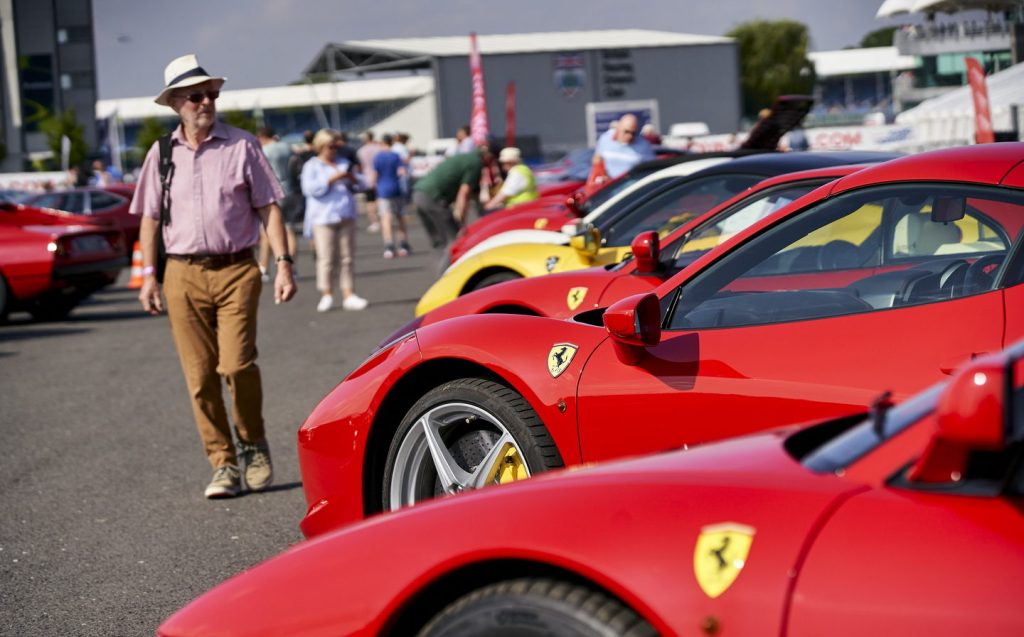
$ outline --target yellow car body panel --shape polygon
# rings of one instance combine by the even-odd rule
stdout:
[[[431,286],[418,302],[415,312],[418,317],[476,288],[477,283],[488,276],[501,272],[511,272],[519,278],[539,276],[551,273],[564,272],[617,263],[632,253],[629,246],[601,248],[591,258],[569,245],[541,244],[510,244],[489,249],[472,256],[452,266]]]

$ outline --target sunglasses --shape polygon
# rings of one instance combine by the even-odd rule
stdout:
[[[200,104],[205,97],[212,101],[216,100],[220,94],[218,90],[199,92],[177,97],[184,99],[194,104]]]
[[[625,129],[620,131],[621,134],[637,135],[637,130],[635,129],[629,130],[631,129]]]

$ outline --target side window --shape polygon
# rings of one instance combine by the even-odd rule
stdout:
[[[697,258],[753,224],[811,191],[829,180],[815,180],[769,188],[747,197],[690,232],[680,240],[667,247],[664,252],[669,258],[670,267],[681,268],[693,262]]]
[[[32,203],[33,206],[60,210],[64,199],[63,195],[58,193],[51,193],[37,197]]]
[[[760,181],[759,177],[748,175],[718,175],[685,181],[653,197],[601,229],[606,245],[615,246],[628,245],[638,233],[651,230],[658,231],[662,236],[682,224],[708,211]]]
[[[121,205],[124,203],[124,200],[117,196],[109,193],[98,191],[91,191],[91,211],[93,214],[103,212]]]
[[[963,217],[951,222],[933,222],[931,204],[926,204],[901,215],[895,225],[890,254],[892,259],[929,257],[939,255],[949,255],[999,252],[1007,249],[1004,233],[991,222],[981,217],[975,205],[985,205],[982,200],[967,200]]]
[[[86,213],[87,209],[85,198],[85,193],[80,191],[74,191],[66,193],[63,210],[78,214]]]
[[[841,195],[786,219],[735,250],[686,284],[668,321],[670,329],[730,327],[814,319],[944,301],[994,289],[999,270],[1024,218],[1024,196],[1011,191],[962,185],[927,184],[878,187]]]

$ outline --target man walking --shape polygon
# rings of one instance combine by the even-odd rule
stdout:
[[[173,109],[181,121],[170,137],[171,178],[168,192],[170,204],[169,222],[161,222],[162,189],[160,172],[161,152],[158,142],[147,152],[130,212],[142,216],[140,233],[144,281],[139,297],[144,309],[155,316],[165,310],[156,276],[158,233],[162,233],[168,259],[163,285],[168,317],[188,388],[198,431],[215,474],[204,492],[207,498],[234,497],[245,484],[252,492],[266,489],[272,482],[272,468],[262,415],[262,382],[256,359],[256,315],[262,284],[252,248],[258,243],[262,223],[278,264],[274,284],[275,303],[290,301],[296,292],[279,201],[284,195],[255,137],[216,120],[216,100],[226,78],[209,76],[192,54],[174,59],[165,69],[165,87],[154,101]],[[225,379],[231,394],[233,420],[238,440],[236,452],[222,395],[221,376]],[[245,474],[239,472],[239,458]]]

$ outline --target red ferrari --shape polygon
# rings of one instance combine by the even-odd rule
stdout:
[[[1021,513],[1023,423],[1021,391],[1023,344],[1008,352],[976,359],[952,378],[893,408],[883,397],[871,413],[758,434],[688,450],[569,472],[435,502],[387,516],[300,545],[216,587],[171,616],[157,629],[160,637],[231,637],[359,635],[517,635],[643,636],[704,635],[860,636],[867,635],[1021,635],[1024,628],[1019,592],[1024,573],[1024,517]],[[693,425],[688,413],[661,412],[662,427]],[[733,429],[756,429],[770,424],[766,409]],[[896,353],[880,350],[874,354],[890,363]]]
[[[458,316],[487,313],[507,313],[566,318],[585,310],[604,307],[628,295],[651,291],[707,251],[750,224],[826,183],[864,168],[864,164],[834,166],[805,170],[767,178],[709,211],[690,220],[660,239],[656,231],[640,233],[632,242],[632,257],[617,265],[512,280],[503,284],[479,288],[412,320],[382,342],[386,343],[416,328]],[[658,216],[664,203],[656,200],[647,206],[647,214]]]
[[[885,388],[899,401],[941,378],[966,358],[1000,349],[1024,335],[1024,143],[1003,143],[927,153],[872,166],[825,185],[734,235],[650,292],[577,315],[570,321],[528,316],[489,314],[453,318],[401,335],[371,356],[321,402],[298,431],[299,454],[308,509],[301,526],[309,537],[380,511],[398,508],[440,495],[528,476],[548,469],[685,446],[804,420],[833,417],[861,409]]]
[[[81,223],[81,217],[51,213],[9,203],[0,203],[0,321],[12,310],[24,310],[41,320],[62,319],[90,293],[115,281],[122,268],[128,264],[127,249],[121,230]]]
[[[56,210],[89,217],[87,223],[102,225],[113,225],[123,230],[129,247],[138,240],[140,221],[140,216],[129,214],[128,209],[134,193],[134,186],[129,184],[116,184],[104,187],[88,187],[57,191],[39,194],[27,201],[28,205]]]

